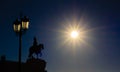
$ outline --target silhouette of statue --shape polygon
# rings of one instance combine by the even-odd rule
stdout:
[[[41,52],[44,48],[43,44],[39,44],[38,46],[38,44],[35,36],[34,39],[33,46],[30,47],[29,52],[29,57],[28,55],[29,59],[31,56],[33,59],[33,54],[36,54],[37,56],[38,59],[39,53],[41,58],[42,54]]]
[[[41,52],[44,48],[43,44],[38,44],[36,37],[34,37],[33,45],[29,48],[29,53],[28,58],[26,62],[27,66],[26,64],[27,68],[27,71],[24,72],[48,72],[45,70],[46,66],[46,61],[41,58],[40,59],[39,56],[40,54],[40,58],[42,56],[42,52]],[[37,59],[36,57],[37,55]]]

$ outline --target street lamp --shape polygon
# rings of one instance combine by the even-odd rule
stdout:
[[[21,18],[20,22],[19,19],[15,19],[17,20],[15,21],[13,27],[15,32],[20,33],[20,32],[28,29],[29,25],[29,19],[25,16],[22,18]]]
[[[26,16],[22,17],[24,18],[16,19],[16,21],[14,21],[13,27],[15,32],[18,34],[19,38],[19,63],[18,61],[19,67],[18,65],[19,68],[19,70],[18,68],[19,72],[21,72],[21,54],[22,40],[22,36],[23,32],[24,32],[28,29],[29,25],[29,20]]]

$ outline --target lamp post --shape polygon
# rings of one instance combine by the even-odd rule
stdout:
[[[19,68],[18,69],[19,71],[17,72],[21,72],[21,55],[22,41],[22,36],[24,32],[28,29],[29,25],[29,20],[25,15],[23,18],[17,19],[16,20],[13,24],[13,28],[16,33],[18,34],[19,38],[19,57],[18,66]]]

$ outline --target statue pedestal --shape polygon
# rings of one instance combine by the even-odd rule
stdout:
[[[29,70],[25,72],[48,72],[44,69],[46,68],[46,64],[45,60],[41,59],[40,59],[31,58],[27,60],[26,64],[27,66],[25,67],[29,68],[26,70]]]

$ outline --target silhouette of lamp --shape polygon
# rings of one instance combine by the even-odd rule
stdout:
[[[18,61],[19,65],[19,72],[21,72],[21,55],[22,41],[22,36],[25,31],[29,28],[29,20],[26,16],[22,17],[24,18],[16,19],[16,21],[14,21],[13,26],[13,28],[16,33],[17,35],[18,33],[19,39],[19,63]]]

